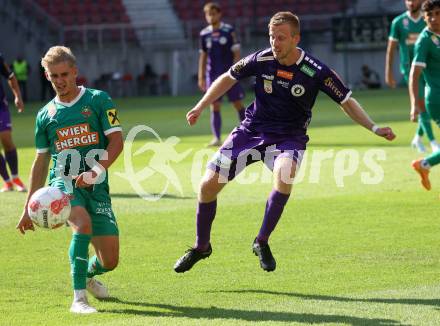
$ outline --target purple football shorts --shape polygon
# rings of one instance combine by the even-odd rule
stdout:
[[[298,136],[251,132],[240,126],[233,130],[224,143],[208,164],[208,168],[218,173],[229,180],[233,179],[249,165],[258,161],[263,161],[266,166],[271,170],[273,170],[275,160],[279,157],[288,157],[298,164],[300,163],[309,138],[307,135],[298,135]]]

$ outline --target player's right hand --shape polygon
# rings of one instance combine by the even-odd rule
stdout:
[[[18,113],[20,113],[24,111],[24,103],[21,98],[15,98],[15,101],[14,101],[16,108],[17,106]]]
[[[397,83],[396,82],[393,76],[391,75],[393,74],[390,74],[385,76],[385,81],[388,86],[392,88],[396,88]]]
[[[199,89],[203,92],[206,92],[206,81],[203,79],[198,81],[198,85]]]
[[[197,121],[202,111],[202,110],[198,108],[194,108],[188,112],[186,116],[187,121],[190,126],[194,125]]]
[[[21,233],[24,235],[26,230],[30,230],[34,231],[34,226],[26,210],[25,210],[22,215],[16,227],[20,232]]]
[[[411,109],[410,114],[410,120],[413,122],[417,122],[418,120],[418,116],[420,112],[420,109],[417,107],[413,106]]]

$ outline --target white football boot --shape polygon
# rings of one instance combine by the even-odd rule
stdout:
[[[94,278],[87,278],[86,285],[87,291],[92,294],[95,298],[102,299],[108,298],[109,294],[108,290],[104,284]]]
[[[419,152],[422,153],[426,152],[426,151],[425,147],[420,138],[416,137],[412,140],[411,145],[411,146]]]
[[[84,290],[81,290],[76,293],[75,294],[74,300],[70,309],[70,312],[75,313],[81,314],[85,314],[96,313],[97,311],[95,308],[89,305],[86,294]]]
[[[430,142],[431,148],[433,153],[434,153],[440,150],[440,144],[438,143],[434,140]]]

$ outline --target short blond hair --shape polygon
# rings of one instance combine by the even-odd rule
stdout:
[[[50,48],[49,49],[41,60],[41,64],[46,70],[48,66],[49,65],[58,64],[63,62],[67,62],[68,63],[72,66],[76,66],[76,58],[72,52],[70,48],[63,46],[54,46]]]
[[[294,14],[293,13],[288,11],[283,11],[285,12],[278,12],[272,16],[268,25],[268,27],[272,26],[276,26],[284,24],[287,24],[291,26],[292,34],[299,34],[300,32],[300,21],[298,17]]]
[[[219,4],[215,2],[209,2],[205,4],[203,9],[205,13],[208,12],[213,9],[217,11],[217,12],[221,12],[221,8]]]

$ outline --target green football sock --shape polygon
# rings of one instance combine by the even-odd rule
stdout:
[[[419,137],[423,137],[424,133],[424,132],[421,121],[420,116],[419,114],[418,120],[418,124],[417,128],[416,133]]]
[[[86,280],[88,264],[88,250],[89,244],[91,240],[91,235],[75,233],[74,232],[71,242],[69,250],[69,255],[71,267],[72,278],[73,286],[74,290],[80,290],[86,288]]]
[[[94,276],[103,274],[111,270],[103,267],[96,255],[89,260],[88,266],[87,277],[90,278],[94,277]]]
[[[424,159],[429,163],[429,165],[432,167],[440,163],[440,151],[438,151],[433,153]]]
[[[428,112],[425,111],[420,113],[418,118],[418,122],[419,126],[418,129],[418,133],[421,137],[422,136],[424,131],[424,133],[430,141],[434,140],[434,137],[431,124],[431,118]],[[419,133],[419,129],[422,129],[422,134]]]

